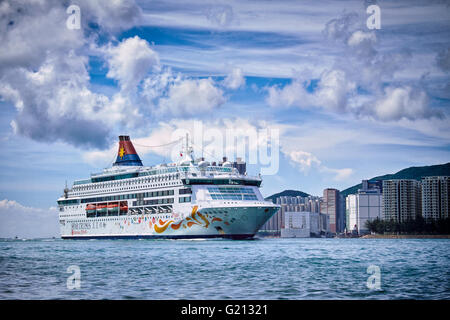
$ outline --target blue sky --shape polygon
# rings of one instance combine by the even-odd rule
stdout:
[[[127,134],[142,145],[158,145],[170,141],[170,131],[190,127],[194,121],[202,121],[205,127],[221,130],[237,128],[276,129],[280,131],[280,161],[278,174],[264,177],[263,195],[268,195],[286,189],[296,189],[318,196],[326,186],[344,189],[370,177],[398,171],[406,167],[445,163],[450,161],[450,6],[442,1],[175,1],[123,1],[78,1],[81,11],[81,30],[71,30],[66,27],[68,1],[47,1],[35,4],[19,1],[5,1],[0,6],[0,102],[2,155],[0,162],[0,210],[45,209],[54,206],[65,185],[112,164],[118,134]],[[145,164],[150,165],[169,160],[168,151],[137,147]],[[366,7],[375,3],[381,8],[381,30],[368,30]],[[261,166],[253,165],[248,171],[256,174]]]

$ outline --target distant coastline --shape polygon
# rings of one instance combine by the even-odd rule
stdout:
[[[450,239],[450,235],[431,235],[415,234],[411,234],[407,235],[407,234],[402,235],[402,234],[398,235],[394,235],[376,234],[373,235],[371,234],[367,235],[365,235],[360,238],[377,239]]]

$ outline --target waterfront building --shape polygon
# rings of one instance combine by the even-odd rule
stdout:
[[[346,203],[344,195],[339,193],[339,201],[338,214],[339,218],[338,221],[338,228],[339,232],[345,232],[346,228],[346,221],[345,217],[346,209]]]
[[[321,197],[311,196],[304,197],[298,196],[282,196],[275,199],[274,198],[274,202],[280,206],[279,211],[270,218],[260,229],[260,233],[268,234],[276,236],[281,236],[281,230],[285,225],[285,212],[301,212],[303,211],[315,213],[319,213],[320,209]]]
[[[281,237],[291,238],[295,237],[299,237],[303,238],[310,237],[310,217],[309,212],[285,212],[286,226],[281,229]]]
[[[347,231],[352,233],[363,234],[370,232],[366,227],[366,222],[376,219],[376,218],[383,219],[383,205],[382,194],[380,184],[370,183],[366,180],[363,180],[361,190],[360,188],[356,194],[351,194],[346,197],[346,209]]]
[[[285,226],[281,230],[281,237],[286,238],[299,238],[317,237],[326,236],[329,232],[329,220],[327,215],[319,213],[305,212],[306,211],[296,212],[291,212],[289,211],[284,213],[285,219]]]
[[[423,217],[427,220],[434,220],[442,218],[449,218],[450,196],[450,176],[432,176],[422,178],[421,184],[422,200],[422,213]]]
[[[329,215],[330,230],[332,233],[336,233],[343,232],[345,228],[345,220],[344,216],[345,211],[345,207],[343,203],[344,199],[341,196],[339,190],[331,188],[326,188],[323,192],[323,200],[321,204],[320,212]]]
[[[419,181],[411,179],[396,179],[392,180],[384,180],[383,183],[382,190],[384,217],[387,220],[392,220],[400,222],[403,222],[409,219],[415,219],[417,215],[421,215],[422,210],[421,201],[421,184]]]

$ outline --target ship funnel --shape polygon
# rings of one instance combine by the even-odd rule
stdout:
[[[117,166],[142,166],[142,163],[131,141],[129,136],[119,136],[119,147],[116,162],[112,165]]]

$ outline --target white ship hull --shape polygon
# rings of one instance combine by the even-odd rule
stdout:
[[[241,204],[228,207],[222,206],[210,206],[206,207],[192,206],[190,212],[183,214],[146,214],[76,219],[61,222],[61,238],[66,239],[104,239],[117,238],[121,239],[128,238],[173,238],[177,239],[190,238],[212,238],[217,237],[239,239],[251,238],[268,219],[277,211],[278,207],[265,202],[251,204]]]

